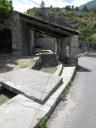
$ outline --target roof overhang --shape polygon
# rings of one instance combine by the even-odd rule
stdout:
[[[51,23],[47,21],[32,17],[26,15],[21,13],[19,13],[20,19],[21,21],[26,22],[26,23],[31,29],[46,33],[53,36],[56,36],[61,37],[59,36],[63,37],[73,35],[78,35],[81,33],[79,31],[66,27],[59,25]]]

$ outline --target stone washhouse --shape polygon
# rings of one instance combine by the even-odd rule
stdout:
[[[5,27],[3,31],[4,32],[0,32],[0,54],[6,54],[4,53],[15,55],[32,55],[34,50],[36,47],[36,46],[40,45],[42,49],[48,49],[53,51],[60,59],[61,60],[65,62],[68,58],[70,64],[71,63],[77,64],[78,60],[77,53],[78,55],[78,42],[79,32],[73,29],[68,28],[66,27],[51,23],[47,21],[42,20],[28,16],[24,14],[18,12],[14,12],[14,18],[9,18],[11,19],[6,22],[5,20]],[[36,31],[46,34],[49,37],[45,38],[35,38],[34,34],[35,34]]]

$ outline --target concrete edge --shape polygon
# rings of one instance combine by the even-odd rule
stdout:
[[[63,64],[59,64],[57,67],[57,69],[54,74],[54,75],[61,76],[63,69]]]
[[[43,99],[42,100],[38,99],[33,96],[28,95],[27,93],[23,92],[22,91],[17,89],[16,87],[15,89],[15,85],[9,81],[1,82],[0,83],[1,87],[3,87],[14,93],[18,95],[18,94],[22,94],[23,95],[31,100],[33,100],[33,101],[38,103],[42,105],[46,103],[46,102],[54,93],[62,84],[63,82],[63,78],[61,77],[59,81],[58,79],[58,81],[53,89],[54,90],[51,90],[47,96]]]
[[[59,88],[63,83],[63,78],[61,76],[61,78],[57,84],[56,83],[55,87],[44,100],[42,103],[42,104],[46,104],[47,100],[51,98],[50,97],[55,93],[55,91],[59,89]]]
[[[65,82],[65,85],[60,88],[56,91],[54,95],[55,95],[55,99],[54,97],[55,101],[53,104],[49,104],[51,105],[51,114],[53,112],[56,106],[57,106],[61,99],[61,95],[62,95],[66,87],[69,86],[70,82],[72,82],[73,81],[76,74],[76,68],[75,68],[73,73],[71,77],[70,76],[70,80]],[[46,105],[48,103],[47,101]],[[50,98],[52,98],[51,96]],[[64,86],[65,86],[65,87],[64,88]],[[56,96],[57,96],[57,97],[56,98]],[[50,100],[50,99],[49,98],[49,100]]]
[[[45,117],[49,118],[56,107],[60,101],[61,98],[60,98],[64,91],[64,90],[70,83],[74,78],[76,73],[76,67],[74,67],[71,72],[68,73],[70,74],[67,79],[64,79],[64,83],[53,93],[45,103],[46,104],[40,105],[42,107],[39,107],[39,109],[45,111],[43,116],[39,116],[42,118],[40,119],[45,118],[47,118]],[[36,118],[36,122],[32,123],[34,124],[33,128],[36,128],[38,123],[38,121]],[[36,107],[35,104],[36,104],[38,103],[33,101],[34,103],[34,106],[32,107]]]
[[[70,80],[65,82],[65,84],[63,84],[64,86],[61,85],[61,88],[58,88],[57,91],[49,99],[44,105],[43,107],[45,106],[49,106],[50,107],[50,110],[46,113],[45,116],[41,118],[46,118],[47,117],[48,120],[58,104],[60,102],[60,99],[61,99],[60,97],[61,97],[62,94],[63,94],[63,92],[64,92],[65,88],[70,84],[70,82],[72,82],[74,80],[74,77],[75,77],[76,73],[77,72],[76,67],[74,69],[73,73],[72,74],[70,78]],[[37,128],[37,125],[34,128]],[[39,124],[37,123],[37,124]]]

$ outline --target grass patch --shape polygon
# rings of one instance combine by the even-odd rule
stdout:
[[[43,117],[45,118],[38,119],[38,121],[37,128],[47,128],[47,124],[46,126],[48,119],[47,117]]]
[[[17,68],[25,68],[30,66],[32,64],[28,63],[22,63],[18,65]]]
[[[66,97],[69,93],[70,91],[70,87],[72,86],[72,82],[69,82],[69,83],[65,88],[63,93],[61,94],[60,99],[62,101],[64,101]]]

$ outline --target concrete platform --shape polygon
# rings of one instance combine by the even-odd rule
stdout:
[[[63,82],[63,78],[59,77],[55,75],[53,75],[46,73],[38,71],[32,69],[26,68],[27,69],[22,69],[13,71],[6,73],[0,75],[0,78],[2,82],[1,82],[3,86],[4,86],[8,89],[18,94],[22,94],[31,99],[41,104],[44,104],[47,100],[57,89]]]
[[[63,94],[64,90],[66,87],[67,85],[68,87],[68,85],[73,78],[75,74],[76,70],[76,67],[74,66],[70,67],[64,67],[64,69],[61,76],[63,77],[63,83],[54,93],[46,102],[45,105],[48,106],[50,106],[54,111],[54,109],[57,105],[60,100],[61,95]]]
[[[55,91],[43,105],[36,102],[20,94],[16,96],[2,105],[0,107],[0,128],[35,128],[38,122],[38,119],[45,118],[43,117],[49,116],[56,106],[58,102],[59,99],[60,101],[60,96],[65,88],[71,80],[74,74],[76,67],[65,67],[62,73],[63,81],[64,83]]]
[[[0,128],[34,128],[38,122],[38,120],[45,116],[46,115],[50,108],[51,107],[44,106],[37,103],[29,99],[22,95],[19,95],[15,97],[4,104],[0,106]]]

